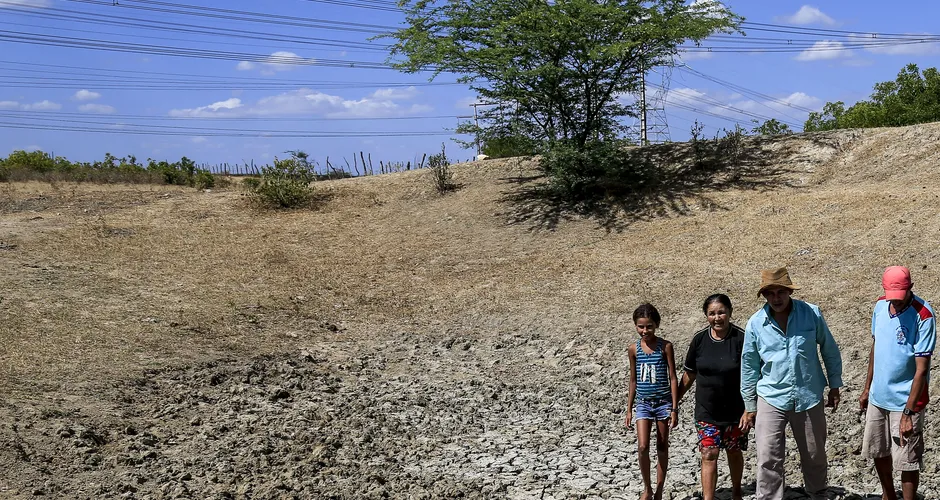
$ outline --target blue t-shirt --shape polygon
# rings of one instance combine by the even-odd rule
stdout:
[[[910,305],[897,315],[890,314],[889,301],[882,296],[875,305],[872,317],[872,333],[874,345],[873,377],[869,395],[870,403],[880,408],[891,411],[899,411],[904,409],[907,403],[916,369],[916,357],[932,356],[936,341],[935,319],[931,306],[925,301],[915,295]],[[927,386],[918,399],[914,410],[920,410],[927,402]]]

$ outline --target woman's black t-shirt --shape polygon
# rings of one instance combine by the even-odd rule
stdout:
[[[721,340],[716,340],[710,335],[710,326],[698,332],[693,336],[684,365],[685,370],[696,374],[696,399],[695,416],[696,420],[722,426],[737,424],[744,411],[744,405],[740,392],[740,382],[741,360],[745,332],[740,328],[731,324],[728,336]]]

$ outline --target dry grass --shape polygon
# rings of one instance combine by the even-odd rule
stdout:
[[[902,263],[912,268],[918,292],[940,303],[938,192],[940,125],[808,135],[763,142],[761,147],[784,182],[767,189],[716,188],[678,195],[656,213],[619,213],[620,231],[611,231],[592,218],[563,217],[553,232],[515,216],[512,194],[538,181],[534,164],[513,159],[452,166],[461,191],[438,197],[422,170],[318,184],[333,195],[322,211],[262,212],[251,210],[239,190],[206,193],[174,187],[23,184],[0,185],[0,387],[5,393],[41,390],[56,392],[96,386],[139,373],[141,369],[220,356],[276,352],[318,343],[359,343],[398,335],[439,336],[457,333],[486,337],[526,330],[561,339],[576,336],[617,351],[633,333],[628,314],[643,300],[656,304],[664,315],[663,333],[683,345],[701,324],[700,300],[717,290],[732,295],[740,324],[760,304],[754,292],[760,267],[788,263],[793,278],[805,287],[799,296],[821,305],[838,340],[845,346],[849,379],[862,375],[850,361],[867,350],[867,326],[883,266]]]

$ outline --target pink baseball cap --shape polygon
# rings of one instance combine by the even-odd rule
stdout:
[[[912,283],[910,273],[906,267],[900,266],[892,266],[885,269],[882,281],[886,299],[891,300],[902,300],[906,298],[908,292],[912,287]]]

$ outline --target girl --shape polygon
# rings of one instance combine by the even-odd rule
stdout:
[[[676,427],[678,414],[678,385],[675,366],[673,345],[669,342],[656,336],[656,331],[660,323],[660,315],[653,305],[646,303],[639,306],[633,313],[633,320],[640,338],[628,347],[629,360],[632,368],[629,386],[628,403],[625,420],[626,427],[631,427],[631,418],[635,419],[638,438],[638,459],[644,486],[644,492],[640,500],[661,500],[668,466],[668,442],[669,430]],[[657,468],[657,485],[655,495],[651,487],[649,447],[651,429],[654,422],[657,428],[656,443],[658,461]],[[634,403],[636,412],[633,418]]]

